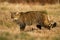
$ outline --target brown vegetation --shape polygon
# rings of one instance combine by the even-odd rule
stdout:
[[[58,3],[58,1],[60,2],[60,0],[5,0],[0,0],[2,2],[6,1],[10,3],[23,3],[34,4],[38,3],[41,4],[53,4]]]

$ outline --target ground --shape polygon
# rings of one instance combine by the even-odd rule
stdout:
[[[13,4],[5,2],[4,3],[0,3],[0,40],[60,40],[60,4],[56,4],[50,5],[47,4],[43,6],[41,5],[35,5],[21,4]],[[42,10],[40,11],[45,10],[48,12],[48,15],[54,17],[53,19],[57,22],[57,26],[54,28],[53,28],[50,30],[42,28],[41,30],[37,29],[39,30],[27,31],[23,31],[21,32],[18,25],[12,21],[10,12],[20,12],[24,11],[22,12],[31,11],[39,11]],[[28,30],[31,28],[27,26],[28,28],[25,29]],[[32,27],[36,26],[34,25],[30,26]]]

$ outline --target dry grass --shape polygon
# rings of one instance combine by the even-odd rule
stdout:
[[[46,4],[45,6],[38,5],[34,5],[22,4],[12,4],[5,2],[4,3],[0,3],[0,40],[60,40],[60,4],[50,5]],[[46,10],[47,11],[49,16],[53,16],[55,21],[57,22],[57,27],[54,28],[50,30],[45,29],[39,30],[30,31],[24,32],[20,32],[19,27],[16,23],[12,22],[11,18],[9,17],[11,16],[10,12],[12,11],[12,12],[16,11],[19,12],[24,11],[22,12],[31,11],[40,11],[41,10]],[[10,34],[8,36],[5,34]],[[4,33],[4,32],[8,32],[9,33]],[[31,25],[34,26],[36,25]],[[1,36],[1,34],[2,34],[2,35]]]

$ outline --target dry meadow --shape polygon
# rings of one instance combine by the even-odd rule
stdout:
[[[0,3],[0,40],[60,40],[60,4],[56,4],[50,5],[49,4],[43,5],[38,5],[40,4],[36,5],[38,4],[34,5],[29,4],[31,5],[27,4],[21,4],[23,3],[19,4],[13,4],[6,2],[2,2],[4,3]],[[31,31],[25,31],[21,32],[19,26],[15,23],[12,21],[11,17],[11,13],[9,12],[20,12],[33,11],[43,11],[43,10],[47,11],[48,15],[54,18],[50,18],[57,22],[57,26],[54,28],[53,28],[50,30],[42,28],[40,31],[40,29]],[[24,30],[29,30],[30,28],[31,27],[35,27],[35,25],[31,25],[31,26],[26,26],[28,27]]]

